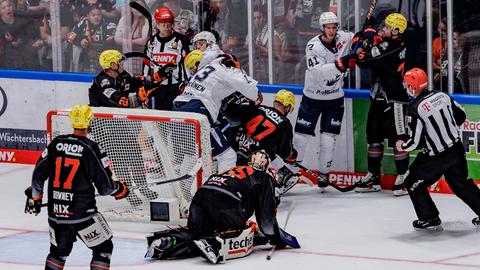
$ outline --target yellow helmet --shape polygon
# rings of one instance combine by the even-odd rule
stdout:
[[[202,59],[202,52],[199,50],[193,50],[186,56],[184,61],[185,63],[185,67],[188,69],[194,69],[198,67],[198,63],[200,63]]]
[[[291,109],[292,111],[295,106],[295,99],[294,94],[290,91],[283,89],[281,89],[276,93],[274,97],[274,101],[276,101],[284,105],[285,106],[291,106]]]
[[[407,27],[407,19],[400,13],[390,13],[385,19],[385,25],[387,25],[394,29],[398,29],[399,31],[399,33],[404,33]]]
[[[121,52],[117,50],[109,49],[111,50],[106,50],[101,53],[99,57],[99,62],[102,69],[108,69],[111,67],[111,63],[118,63],[122,60],[125,60],[125,58]]]
[[[73,128],[76,129],[85,129],[89,127],[90,123],[93,118],[93,112],[90,106],[89,106],[85,104],[77,104],[71,109],[70,116],[70,120]]]

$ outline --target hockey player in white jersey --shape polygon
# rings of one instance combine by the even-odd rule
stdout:
[[[199,69],[203,68],[206,65],[210,63],[224,53],[217,44],[214,34],[208,31],[202,31],[195,35],[192,40],[193,45],[195,50],[200,50],[202,53],[202,58],[198,68]]]
[[[343,74],[347,69],[355,67],[356,54],[349,54],[353,33],[338,30],[338,18],[333,12],[323,12],[320,17],[319,22],[323,29],[323,33],[312,38],[306,46],[306,59],[307,69],[305,75],[305,82],[303,94],[295,126],[294,145],[299,154],[298,161],[301,162],[305,155],[307,142],[315,135],[316,125],[320,116],[320,171],[318,185],[322,189],[328,185],[328,176],[333,160],[336,138],[340,131],[344,110]]]
[[[223,171],[230,168],[236,164],[236,153],[229,145],[226,139],[219,128],[214,124],[218,116],[223,99],[235,92],[238,91],[250,100],[256,100],[258,96],[257,82],[248,76],[240,69],[240,65],[232,55],[228,54],[223,54],[207,65],[197,71],[193,71],[194,75],[185,87],[183,93],[174,100],[173,109],[177,111],[194,112],[203,114],[207,116],[212,127],[211,132],[212,155],[217,161],[217,168],[219,172]],[[199,65],[201,61],[201,53],[197,50],[193,50],[186,58],[186,63],[188,67],[194,67]],[[190,54],[194,55],[195,60],[190,59]]]

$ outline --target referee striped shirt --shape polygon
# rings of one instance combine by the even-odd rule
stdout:
[[[406,151],[411,151],[419,148],[426,147],[430,156],[434,156],[448,149],[461,140],[461,135],[459,127],[465,120],[466,116],[462,107],[447,94],[440,92],[424,92],[417,97],[409,106],[408,120],[409,124],[409,139],[401,147]]]

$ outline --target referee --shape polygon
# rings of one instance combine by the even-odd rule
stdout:
[[[405,73],[403,82],[409,96],[415,99],[410,103],[408,112],[409,132],[409,137],[407,141],[398,140],[395,147],[400,151],[411,151],[417,149],[424,149],[409,167],[410,172],[404,183],[414,206],[418,219],[413,222],[413,227],[417,230],[443,230],[439,216],[439,212],[434,203],[428,191],[428,187],[438,181],[443,174],[446,181],[455,195],[462,199],[476,214],[480,216],[480,190],[471,179],[467,179],[468,171],[464,148],[459,127],[467,119],[464,110],[458,103],[445,93],[433,91],[427,91],[428,79],[424,71],[418,68],[413,68]],[[473,225],[480,226],[480,217],[476,217],[472,221]]]
[[[148,61],[144,62],[143,75],[153,77],[153,74],[165,65],[172,63],[178,67],[173,71],[172,76],[162,82],[158,90],[154,92],[148,103],[149,108],[161,110],[171,110],[173,101],[180,93],[179,87],[180,83],[187,79],[187,74],[184,65],[184,58],[190,51],[190,42],[187,37],[173,30],[175,15],[167,6],[156,9],[154,16],[157,33],[151,36],[145,46],[145,54],[157,64]]]

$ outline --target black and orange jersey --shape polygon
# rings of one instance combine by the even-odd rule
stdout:
[[[278,202],[275,196],[275,180],[271,174],[261,171],[255,170],[249,166],[237,166],[220,174],[210,176],[208,180],[203,184],[201,188],[216,190],[224,193],[230,196],[234,199],[240,201],[245,214],[245,222],[254,214],[261,230],[267,235],[275,235],[278,231],[278,224],[276,218],[276,209]]]
[[[238,164],[246,164],[248,158],[252,152],[261,149],[265,150],[273,161],[276,155],[283,159],[287,159],[291,155],[293,148],[293,130],[289,119],[273,107],[263,105],[259,106],[250,105],[237,107],[237,111],[234,113],[234,117],[240,121],[240,126],[233,129],[233,133],[229,138],[235,137],[235,142],[232,146],[237,150],[238,158]]]
[[[95,187],[100,195],[111,195],[115,190],[112,178],[112,172],[109,167],[109,160],[106,154],[99,148],[98,144],[88,138],[74,135],[60,135],[53,140],[46,148],[37,162],[32,177],[32,195],[34,198],[43,193],[44,187],[44,183],[48,178],[48,214],[50,219],[59,223],[76,223],[81,222],[92,216],[97,210],[95,198]]]
[[[131,107],[135,107],[139,105],[140,101],[134,99],[136,93],[141,86],[143,86],[143,81],[125,71],[120,74],[117,79],[110,76],[103,71],[101,71],[93,80],[93,82],[89,90],[89,105],[95,107],[122,107],[126,108]],[[132,95],[134,98],[129,99]]]
[[[393,101],[405,103],[408,103],[409,99],[403,85],[403,80],[405,60],[406,50],[405,42],[400,39],[384,39],[381,43],[360,54],[356,64],[361,68],[370,68],[372,71],[372,87],[371,94],[373,98],[379,93],[383,93],[388,101]]]

